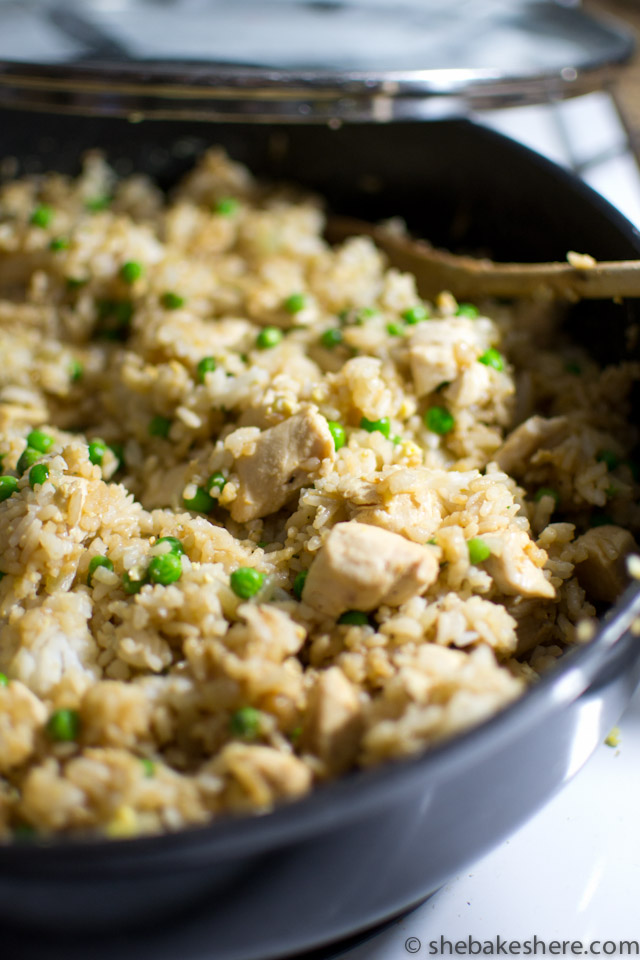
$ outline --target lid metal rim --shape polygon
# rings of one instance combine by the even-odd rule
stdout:
[[[18,74],[0,63],[0,107],[23,110],[146,119],[247,123],[302,123],[391,122],[427,119],[432,116],[503,107],[528,105],[570,98],[605,88],[613,79],[615,68],[604,66],[583,71],[570,68],[553,75],[545,74],[523,77],[507,77],[486,70],[480,79],[469,80],[469,71],[419,71],[420,82],[414,78],[412,82],[367,80],[358,87],[345,83],[342,87],[292,86],[290,80],[267,88],[216,84],[210,72],[202,85],[173,84],[98,80],[96,73],[79,76]]]
[[[611,79],[611,71],[628,61],[634,52],[634,37],[623,23],[611,19],[602,22],[571,12],[570,29],[587,28],[592,41],[551,66],[496,68],[441,67],[428,69],[382,69],[374,66],[368,70],[294,65],[290,69],[258,63],[171,58],[129,59],[126,49],[89,29],[82,19],[62,23],[63,30],[76,40],[79,30],[84,49],[93,42],[94,53],[64,62],[40,62],[0,57],[0,106],[124,116],[133,115],[269,122],[324,122],[331,118],[340,122],[370,120],[425,119],[431,109],[450,112],[452,98],[469,109],[482,109],[568,98],[604,87]],[[561,8],[554,3],[549,3],[556,15]]]
[[[633,53],[632,41],[621,47],[618,56],[605,64],[592,61],[578,62],[558,68],[521,73],[507,73],[488,68],[443,68],[400,71],[284,70],[202,63],[154,62],[145,65],[109,62],[45,65],[32,62],[0,61],[0,82],[21,86],[46,86],[59,89],[94,89],[162,96],[214,95],[221,90],[228,96],[239,97],[276,95],[283,98],[324,97],[347,94],[372,96],[377,94],[411,96],[465,95],[473,96],[476,88],[537,85],[553,81],[572,85],[578,77],[596,76],[604,69],[622,65]]]

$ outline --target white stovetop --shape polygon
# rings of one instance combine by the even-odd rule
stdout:
[[[481,942],[499,937],[509,940],[582,940],[585,949],[591,941],[640,940],[640,690],[620,723],[621,737],[618,749],[602,745],[569,786],[511,838],[456,877],[420,908],[367,942],[341,956],[341,960],[402,960],[440,955],[440,936],[454,943],[470,937]],[[477,118],[573,169],[623,211],[633,223],[640,227],[640,174],[614,106],[606,93],[598,93],[559,105],[505,110]],[[594,950],[614,952],[610,945],[594,945]]]

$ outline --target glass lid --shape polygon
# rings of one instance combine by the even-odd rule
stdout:
[[[330,122],[409,119],[473,109],[546,101],[600,88],[607,80],[612,67],[626,61],[634,50],[631,34],[617,22],[594,20],[575,3],[543,0],[98,0],[0,0],[0,105],[91,114],[275,122]]]

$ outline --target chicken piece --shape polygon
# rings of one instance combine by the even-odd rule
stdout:
[[[356,755],[363,727],[360,704],[357,691],[338,667],[331,667],[320,675],[309,696],[308,712],[300,741],[301,748],[317,756],[324,761],[328,771],[334,774],[342,772],[350,767]]]
[[[227,798],[237,809],[258,807],[269,808],[279,799],[298,797],[309,791],[312,784],[311,770],[298,758],[270,747],[232,742],[223,749],[210,768],[215,775],[222,775],[228,778]]]
[[[417,397],[419,398],[437,389],[440,384],[454,380],[458,373],[458,366],[449,346],[437,344],[415,344],[409,348],[409,355],[411,370]]]
[[[411,469],[401,469],[393,472],[378,484],[372,485],[357,498],[351,497],[349,518],[368,524],[378,526],[403,536],[418,543],[425,544],[439,527],[442,519],[442,510],[438,494],[427,485],[432,481],[430,471]]]
[[[367,524],[350,521],[337,524],[331,531],[310,567],[302,595],[303,601],[325,616],[335,618],[347,610],[371,611],[381,604],[400,605],[413,596],[424,592],[438,577],[439,564],[432,551],[416,544],[395,533]]]
[[[526,420],[512,431],[496,454],[494,459],[505,473],[519,473],[526,467],[531,456],[539,449],[551,449],[563,441],[569,433],[569,422],[566,416],[547,418],[535,415]]]
[[[138,741],[150,736],[151,707],[143,687],[118,681],[107,680],[95,684],[89,688],[82,701],[80,713],[84,742],[91,744],[101,744],[132,749]]]
[[[47,719],[47,708],[28,688],[18,681],[11,681],[7,687],[0,686],[0,773],[6,773],[12,768],[24,763],[35,751],[37,736]]]
[[[230,628],[225,637],[225,645],[240,656],[247,659],[255,657],[279,663],[298,652],[302,646],[306,637],[305,629],[293,621],[288,613],[268,604],[245,603],[239,606],[237,613],[245,623],[236,623]]]
[[[409,357],[412,375],[417,396],[421,397],[435,390],[440,384],[454,380],[459,374],[460,360],[464,354],[472,351],[476,356],[478,351],[483,352],[489,345],[482,336],[482,329],[476,322],[464,317],[450,317],[443,320],[433,320],[416,328],[409,345]]]
[[[326,420],[310,405],[285,421],[262,432],[258,437],[249,452],[238,457],[234,466],[239,478],[239,492],[231,507],[231,517],[238,522],[244,522],[263,517],[278,510],[299,490],[316,475],[321,461],[335,454],[335,445]]]
[[[74,675],[74,688],[86,687],[96,680],[101,670],[96,664],[98,648],[92,636],[88,625],[92,612],[91,600],[86,592],[65,592],[59,590],[43,602],[41,606],[28,609],[23,615],[3,628],[3,639],[9,648],[15,644],[15,654],[8,664],[7,673],[20,677],[31,690],[43,698],[67,675]]]
[[[387,503],[375,506],[366,506],[355,509],[352,514],[354,519],[366,524],[377,526],[401,535],[413,541],[423,544],[435,533],[441,523],[441,513],[437,496],[431,491],[422,491],[420,501],[410,493],[397,494]]]
[[[542,569],[534,563],[528,554],[527,549],[536,548],[529,537],[524,531],[513,529],[494,537],[487,536],[483,538],[491,548],[491,555],[484,563],[484,567],[493,579],[495,584],[502,593],[515,596],[555,598],[555,588],[545,576]]]
[[[576,574],[581,585],[591,600],[606,602],[614,602],[628,583],[625,559],[631,553],[638,552],[638,545],[630,532],[616,525],[608,524],[592,528],[576,539],[574,546],[578,557],[586,549],[586,558],[576,560]]]

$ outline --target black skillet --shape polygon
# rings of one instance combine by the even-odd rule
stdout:
[[[8,960],[45,956],[108,958],[134,955],[140,960],[266,960],[300,952],[371,927],[415,904],[515,829],[567,782],[602,740],[627,703],[640,675],[640,650],[628,627],[640,611],[638,592],[631,586],[592,642],[567,654],[562,663],[519,701],[479,727],[417,758],[351,774],[270,815],[221,822],[175,835],[128,840],[0,846],[0,916]],[[417,232],[452,249],[481,250],[506,260],[562,260],[569,249],[588,252],[601,259],[639,257],[640,236],[620,214],[571,175],[503,137],[464,121],[350,127],[190,126],[156,121],[133,126],[120,120],[44,116],[6,112],[2,115],[2,153],[18,156],[21,170],[74,169],[85,146],[102,146],[117,166],[146,170],[168,187],[191,164],[194,152],[218,142],[259,174],[298,181],[325,194],[334,210],[372,220],[397,213]],[[568,318],[572,331],[604,362],[622,357],[626,328],[640,319],[637,302],[579,304]]]

